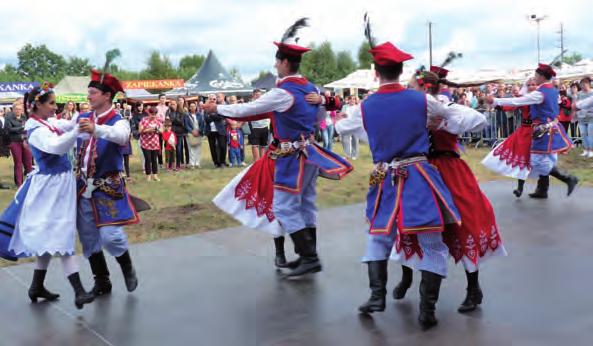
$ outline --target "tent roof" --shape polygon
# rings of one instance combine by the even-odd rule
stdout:
[[[277,77],[273,74],[269,72],[268,72],[264,74],[264,75],[257,79],[251,82],[252,87],[258,89],[264,89],[268,90],[274,88],[276,85]]]
[[[344,78],[324,85],[325,88],[342,89],[347,89],[352,88],[357,89],[374,90],[379,88],[379,80],[376,78],[374,69],[361,69],[353,72]],[[399,81],[405,84],[408,82],[415,70],[411,67],[404,65],[404,70]]]
[[[211,93],[247,94],[254,89],[246,85],[242,82],[232,77],[220,62],[213,52],[209,51],[208,56],[200,68],[185,84],[185,88],[177,88],[165,93],[170,96],[179,95],[200,95],[204,96]]]
[[[88,86],[90,81],[90,77],[86,76],[65,76],[54,88],[56,95],[65,94],[87,94]]]
[[[125,92],[126,98],[130,98],[138,100],[151,99],[158,99],[158,95],[157,94],[153,94],[149,92],[145,89],[126,89]]]
[[[23,97],[23,94],[16,92],[0,92],[0,104],[8,104],[12,103],[19,98]]]

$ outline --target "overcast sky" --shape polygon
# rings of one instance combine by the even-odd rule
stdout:
[[[187,54],[206,54],[211,48],[227,68],[236,67],[247,80],[264,70],[272,70],[275,50],[271,42],[279,39],[286,28],[302,15],[310,17],[311,27],[301,34],[301,43],[330,41],[335,50],[349,50],[354,58],[363,39],[362,18],[364,12],[368,11],[374,24],[375,35],[379,42],[390,41],[415,56],[414,65],[428,64],[427,21],[434,22],[433,36],[434,60],[440,64],[449,50],[461,51],[465,57],[451,65],[455,69],[502,68],[507,69],[528,67],[537,63],[536,26],[525,18],[530,14],[548,15],[541,25],[542,60],[550,60],[559,53],[559,28],[562,21],[566,31],[565,44],[568,49],[593,58],[593,43],[591,11],[586,0],[549,1],[499,0],[481,1],[369,0],[352,3],[334,0],[235,1],[231,0],[204,1],[200,0],[104,0],[97,2],[74,0],[21,0],[1,2],[2,30],[0,49],[0,64],[16,63],[16,52],[26,43],[45,44],[52,50],[66,56],[75,55],[89,58],[94,65],[102,65],[105,50],[118,47],[123,56],[116,62],[126,69],[139,70],[144,68],[149,51],[156,49],[169,56],[174,63]]]

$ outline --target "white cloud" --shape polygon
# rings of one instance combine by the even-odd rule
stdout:
[[[25,43],[46,44],[51,49],[66,56],[74,55],[88,57],[94,64],[101,64],[105,50],[118,46],[122,52],[121,67],[138,70],[144,67],[148,53],[154,49],[164,52],[176,63],[181,56],[188,54],[205,54],[212,48],[226,66],[238,68],[244,76],[255,76],[259,70],[272,69],[274,48],[271,42],[279,38],[285,28],[300,16],[310,16],[312,27],[303,32],[302,42],[321,42],[328,39],[336,50],[349,50],[354,58],[362,39],[362,14],[368,10],[374,24],[375,35],[379,41],[389,40],[416,55],[418,64],[427,62],[427,39],[426,24],[429,20],[434,22],[434,61],[440,61],[449,50],[462,51],[465,58],[455,63],[455,68],[506,67],[526,66],[535,62],[535,26],[525,18],[531,12],[550,16],[541,24],[542,44],[542,57],[548,59],[556,54],[557,30],[561,21],[565,24],[566,40],[569,49],[593,56],[593,38],[588,33],[589,22],[587,1],[583,0],[563,1],[560,5],[556,0],[532,1],[505,0],[481,1],[375,0],[351,3],[334,0],[251,1],[221,0],[215,2],[203,0],[146,0],[142,1],[106,0],[97,3],[75,0],[22,0],[18,2],[1,2],[0,7],[3,18],[3,41],[0,47],[0,63],[16,63],[16,53]]]

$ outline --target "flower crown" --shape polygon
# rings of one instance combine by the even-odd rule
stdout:
[[[418,85],[422,87],[426,90],[426,89],[430,89],[433,86],[432,83],[425,83],[424,79],[426,75],[424,69],[421,68],[421,69],[416,70],[415,75],[416,83],[417,81]]]
[[[36,95],[35,100],[36,101],[37,101],[44,95],[48,93],[53,92],[54,85],[48,82],[45,82],[40,85],[40,91],[38,95]]]

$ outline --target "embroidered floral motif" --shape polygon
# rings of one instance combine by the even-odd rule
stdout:
[[[480,255],[483,256],[486,252],[488,249],[489,242],[488,238],[486,234],[482,229],[480,232],[479,246],[480,248]]]
[[[478,252],[476,249],[476,245],[474,240],[472,236],[468,235],[465,246],[466,250],[466,255],[469,259],[475,263],[477,260]]]

